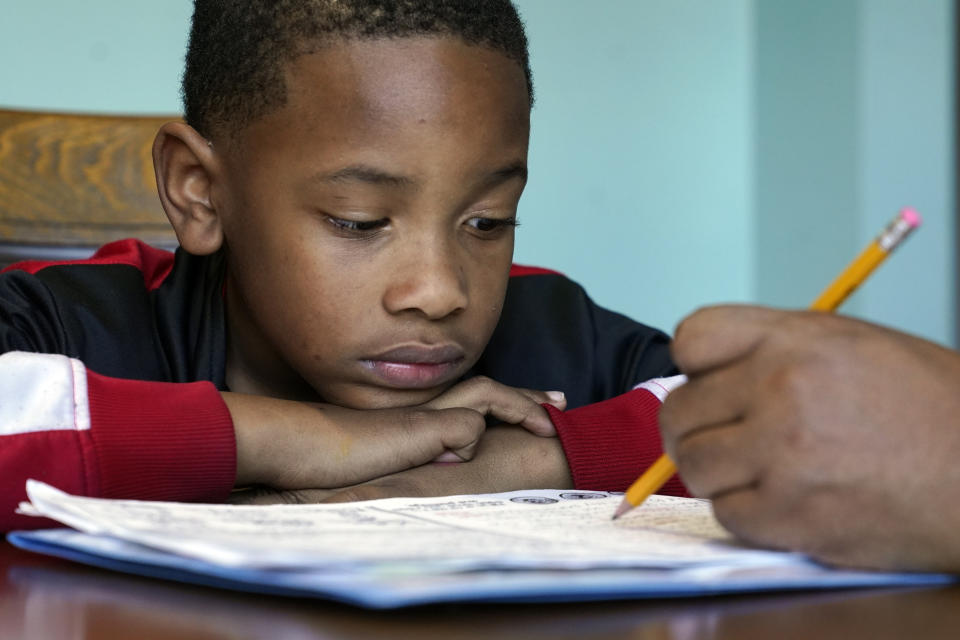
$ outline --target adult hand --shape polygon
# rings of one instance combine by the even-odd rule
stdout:
[[[426,404],[393,409],[355,410],[324,404],[311,404],[243,394],[222,393],[233,419],[237,441],[237,486],[260,484],[282,489],[345,487],[421,465],[432,460],[462,461],[472,458],[489,416],[503,422],[520,425],[535,434],[547,436],[556,433],[541,403],[549,403],[561,409],[565,407],[565,399],[549,393],[508,387],[481,376],[460,383]]]
[[[669,395],[659,415],[666,449],[676,462],[686,486],[697,496],[711,498],[718,520],[742,539],[759,545],[803,551],[826,563],[888,569],[960,571],[960,462],[960,354],[921,339],[848,318],[815,312],[788,312],[756,307],[726,307],[702,309],[681,322],[672,347],[674,359],[690,380]]]
[[[559,439],[539,437],[523,430],[505,426],[497,426],[487,430],[478,446],[475,457],[469,462],[451,464],[443,463],[428,464],[347,488],[336,490],[313,489],[280,491],[262,488],[233,494],[231,501],[235,503],[252,504],[341,502],[393,497],[418,497],[475,493],[490,493],[529,488],[559,488],[572,487],[572,479]]]

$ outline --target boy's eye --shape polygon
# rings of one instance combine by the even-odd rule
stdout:
[[[386,226],[388,223],[388,219],[369,220],[359,221],[327,216],[328,221],[339,231],[347,234],[360,236],[372,234]]]
[[[489,234],[496,231],[512,227],[518,226],[519,224],[515,217],[507,218],[503,219],[499,218],[474,217],[469,219],[466,224],[476,230],[483,233]]]

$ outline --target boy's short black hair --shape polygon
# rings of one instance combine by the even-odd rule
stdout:
[[[457,36],[468,43],[488,47],[503,53],[520,64],[525,74],[532,105],[533,94],[526,35],[519,15],[510,0],[195,0],[182,89],[186,121],[208,139],[216,133],[233,134],[260,117],[285,104],[286,96],[282,66],[300,55],[314,51],[335,38],[356,39],[402,37],[422,35]]]

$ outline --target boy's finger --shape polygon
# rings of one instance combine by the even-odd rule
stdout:
[[[455,457],[458,462],[465,462],[470,460],[474,457],[479,440],[464,447],[446,452]]]
[[[511,424],[518,424],[536,435],[546,437],[553,437],[557,435],[556,429],[545,409],[539,404],[531,401],[530,412],[525,415],[521,421],[515,423],[503,418],[499,418]],[[494,417],[500,417],[493,413]]]
[[[560,410],[566,409],[566,398],[562,391],[539,391],[522,388],[512,388],[495,382],[499,386],[498,393],[492,396],[488,414],[506,423],[519,425],[538,436],[551,437],[556,436],[556,429],[542,405],[549,404]]]
[[[470,409],[457,407],[432,411],[413,410],[408,413],[406,421],[407,427],[405,441],[400,446],[409,449],[406,457],[409,463],[405,467],[416,466],[433,460],[445,453],[453,453],[460,461],[471,460],[486,426],[482,413]]]
[[[515,389],[538,404],[549,404],[561,411],[566,409],[567,401],[565,395],[562,391],[539,391],[520,388]]]
[[[437,409],[459,407],[469,408],[482,414],[491,416],[505,423],[519,425],[538,435],[550,437],[556,435],[556,430],[542,404],[550,404],[560,409],[566,408],[566,401],[562,392],[543,392],[507,386],[485,377],[479,376],[458,385],[426,405],[431,408]]]
[[[439,455],[430,462],[463,462],[463,459],[452,451],[445,451]]]
[[[542,405],[549,404],[561,410],[566,409],[566,397],[561,391],[551,391],[545,392],[521,388],[514,388],[491,381],[493,386],[484,398],[486,405],[484,413],[508,424],[518,425],[539,436],[548,437],[556,436],[556,429]]]

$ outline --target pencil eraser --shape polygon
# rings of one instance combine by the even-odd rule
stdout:
[[[915,228],[919,226],[922,222],[921,216],[913,209],[908,207],[901,210],[900,213],[900,218],[904,220],[910,227]]]

